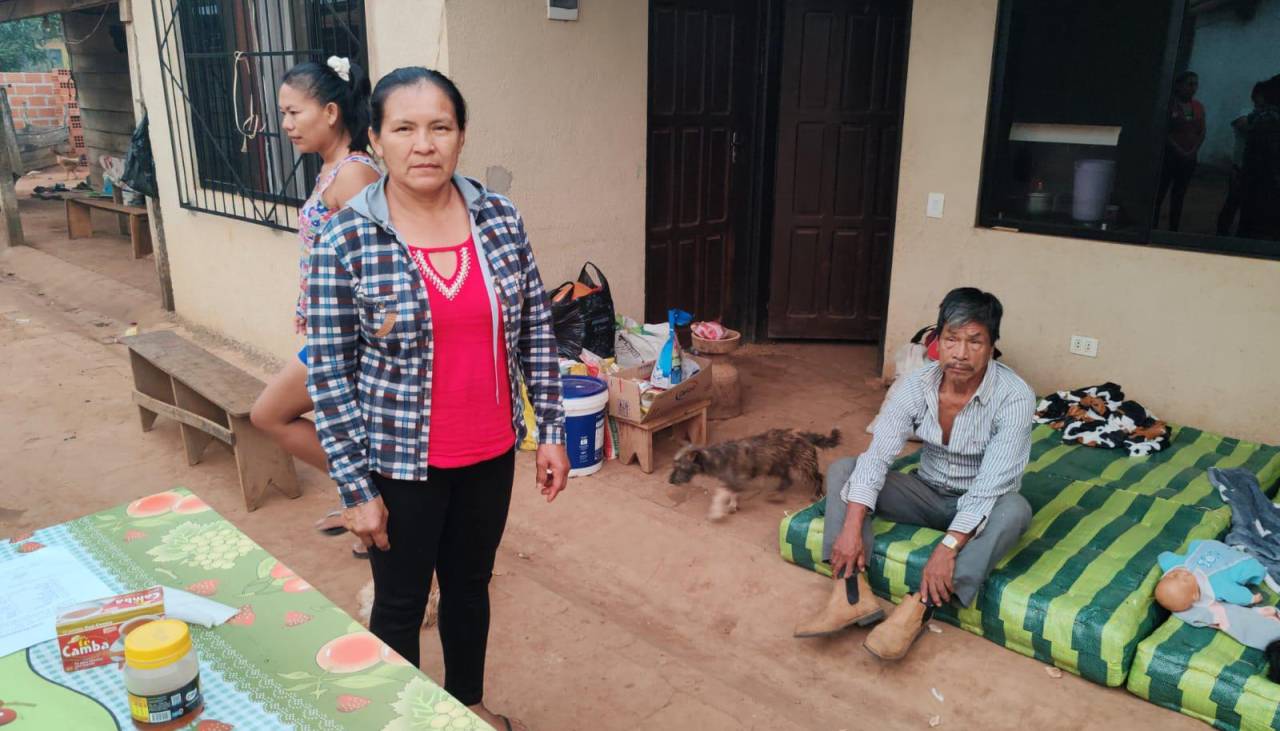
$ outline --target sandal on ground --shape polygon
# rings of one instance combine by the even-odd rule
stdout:
[[[317,531],[330,536],[336,536],[348,532],[343,518],[342,511],[335,510],[328,513],[321,519],[316,521],[314,525]]]

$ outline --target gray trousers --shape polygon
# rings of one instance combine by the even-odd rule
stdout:
[[[1032,511],[1025,498],[1016,493],[1009,493],[998,499],[990,515],[961,549],[957,557],[953,576],[954,600],[966,607],[971,606],[982,584],[997,562],[1015,545],[1030,523]],[[946,531],[957,511],[958,495],[931,486],[914,475],[890,471],[877,498],[875,513],[880,517],[894,522]],[[854,470],[857,458],[844,458],[832,464],[826,475],[826,509],[824,525],[823,560],[830,561],[832,547],[846,521],[847,505],[841,497],[841,490]],[[874,541],[872,515],[869,511],[861,528],[868,566]]]

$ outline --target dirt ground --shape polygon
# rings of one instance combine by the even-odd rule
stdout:
[[[861,649],[862,630],[829,640],[794,640],[791,627],[826,598],[828,581],[780,560],[777,526],[784,513],[805,506],[811,497],[798,489],[778,503],[746,498],[739,513],[716,525],[705,519],[709,499],[703,485],[670,486],[661,470],[651,476],[613,462],[594,477],[576,479],[555,503],[547,506],[534,488],[530,458],[522,454],[510,522],[497,560],[486,701],[493,709],[523,718],[534,730],[633,729],[717,731],[743,729],[928,729],[930,716],[939,715],[944,729],[1024,729],[1203,728],[1200,723],[1070,675],[1053,680],[1043,665],[947,625],[941,634],[924,633],[906,661],[883,665]],[[298,464],[305,494],[294,501],[274,492],[258,511],[245,513],[230,454],[212,445],[201,465],[187,467],[177,427],[162,420],[150,434],[139,431],[125,349],[117,340],[132,322],[148,329],[178,328],[211,350],[264,378],[272,364],[188,330],[159,308],[153,261],[130,259],[128,243],[107,216],[94,217],[100,237],[68,242],[61,202],[30,199],[30,178],[21,181],[22,215],[30,246],[0,253],[0,464],[0,536],[57,523],[178,485],[191,489],[342,607],[354,613],[356,592],[369,577],[367,564],[349,557],[347,539],[320,536],[310,523],[337,503],[326,475]],[[751,346],[732,357],[742,374],[746,412],[738,419],[712,423],[711,439],[733,438],[771,426],[845,430],[846,445],[821,456],[823,464],[866,447],[866,427],[882,399],[874,348],[837,345]],[[430,630],[424,633],[424,670],[439,681],[442,671],[437,638]],[[658,464],[668,463],[675,444],[663,444]]]

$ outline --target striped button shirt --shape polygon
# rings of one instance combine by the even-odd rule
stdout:
[[[366,189],[329,221],[313,247],[308,291],[308,389],[315,405],[317,432],[344,505],[352,507],[377,497],[370,475],[375,472],[398,480],[427,480],[433,346],[431,317],[424,283],[403,242],[392,226],[385,197],[386,177]],[[479,256],[475,273],[486,281],[493,318],[494,368],[498,367],[499,337],[505,337],[513,426],[519,443],[525,435],[520,388],[522,376],[534,408],[540,444],[564,444],[564,418],[556,347],[548,299],[519,213],[507,198],[487,191],[473,179],[455,176],[454,182],[467,205]]]
[[[957,512],[948,530],[966,534],[975,530],[990,513],[998,497],[1020,489],[1021,478],[1029,460],[1036,399],[1031,388],[1008,367],[992,359],[978,391],[954,418],[949,443],[945,444],[939,419],[939,392],[944,370],[935,362],[912,373],[890,394],[877,420],[872,445],[859,459],[841,494],[845,502],[862,504],[873,510],[889,468],[913,432],[923,443],[917,476],[930,485],[959,496]]]

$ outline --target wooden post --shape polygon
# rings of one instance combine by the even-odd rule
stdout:
[[[171,312],[175,311],[175,300],[163,224],[160,201],[146,196],[145,203],[148,213],[148,225],[150,229],[149,243],[154,254],[154,260],[161,291],[161,304],[165,310]],[[119,12],[127,34],[127,48],[130,72],[131,95],[133,101],[135,124],[141,121],[147,111],[142,91],[142,64],[137,52],[136,27],[133,21],[132,0],[119,4]]]
[[[24,245],[25,241],[21,223],[15,186],[16,178],[22,174],[22,166],[7,91],[0,87],[0,250],[13,246]]]

